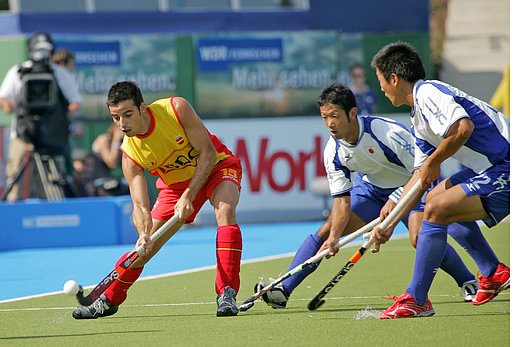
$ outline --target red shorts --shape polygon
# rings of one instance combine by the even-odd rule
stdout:
[[[240,159],[236,157],[229,157],[217,164],[211,172],[206,182],[198,193],[193,201],[194,212],[186,221],[186,223],[192,223],[203,204],[212,196],[214,190],[221,182],[230,181],[236,184],[240,190],[241,186],[242,170]],[[159,191],[156,201],[151,212],[152,218],[158,220],[168,220],[174,213],[174,208],[177,202],[187,187],[189,186],[190,180],[173,184],[169,186],[160,178],[156,182],[156,186]]]

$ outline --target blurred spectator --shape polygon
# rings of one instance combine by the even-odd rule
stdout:
[[[502,111],[502,112],[508,119],[510,112],[510,65],[508,64],[504,71],[502,79],[500,83],[494,93],[491,99],[490,104],[494,107]]]
[[[365,67],[361,64],[353,64],[349,69],[349,73],[350,83],[349,87],[355,95],[358,112],[358,114],[363,115],[372,115],[377,113],[376,106],[377,99],[374,90],[367,84],[366,80]]]
[[[94,167],[93,160],[87,151],[83,149],[79,148],[75,148],[72,152],[72,161],[73,165],[72,184],[73,188],[78,197],[94,196],[94,189],[91,187],[89,190],[89,184],[92,180]]]
[[[65,70],[69,72],[69,78],[73,80],[76,85],[77,85],[74,74],[75,68],[75,58],[74,54],[70,51],[66,49],[57,49],[53,54],[52,59],[53,63],[64,68]],[[78,103],[70,103],[68,109],[71,116],[75,114],[79,110],[80,104]],[[78,90],[79,92],[79,85]]]
[[[74,73],[75,69],[75,55],[70,50],[66,49],[57,49],[53,55],[52,59],[54,63],[63,67],[67,69],[72,73]]]
[[[111,125],[105,132],[96,137],[92,145],[92,152],[88,154],[81,150],[75,150],[73,154],[75,174],[75,180],[78,190],[82,190],[86,196],[113,196],[130,194],[127,183],[123,178],[118,178],[113,174],[113,170],[120,166],[122,153],[120,147],[124,135],[115,125]]]
[[[92,152],[98,159],[98,167],[95,171],[101,176],[110,176],[111,170],[119,166],[120,166],[122,153],[120,149],[124,134],[119,130],[115,124],[113,124],[104,132],[96,137],[92,144]]]
[[[448,15],[448,10],[449,0],[430,0],[430,43],[431,57],[434,70],[433,75],[433,79],[441,79],[440,75],[443,65],[444,46],[446,34],[446,22]]]
[[[62,48],[55,51],[52,57],[52,61],[57,65],[61,66],[71,73],[71,78],[75,79],[75,56],[73,52],[67,49]],[[70,137],[77,137],[82,135],[82,127],[80,122],[72,118],[74,117],[68,117],[71,118],[70,131]],[[65,155],[66,163],[67,173],[71,174],[73,170],[72,166],[70,150],[72,146],[70,143],[66,150],[66,157]],[[72,105],[68,110],[73,114],[79,110],[74,108],[77,105]]]

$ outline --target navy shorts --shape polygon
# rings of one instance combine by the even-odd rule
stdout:
[[[495,165],[479,174],[467,168],[451,176],[450,180],[453,185],[460,185],[468,197],[476,195],[480,197],[484,208],[489,217],[482,221],[490,228],[510,214],[510,161],[504,161]]]

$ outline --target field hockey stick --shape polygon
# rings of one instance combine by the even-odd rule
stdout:
[[[115,281],[135,262],[144,251],[144,245],[141,245],[130,252],[125,259],[110,272],[87,296],[84,296],[83,288],[81,285],[76,297],[79,304],[85,306],[89,306]],[[179,217],[178,214],[174,214],[171,218],[154,233],[149,237],[154,242],[162,236],[168,229],[179,221]]]
[[[289,271],[266,286],[250,297],[241,304],[239,308],[240,311],[246,311],[253,306],[255,301],[270,290],[275,286],[293,275],[302,271],[309,266],[317,262],[323,258],[328,254],[328,250],[325,249]],[[380,219],[378,218],[363,227],[341,239],[339,242],[339,248],[343,247],[343,246],[361,236],[368,231],[369,231],[379,223]]]
[[[327,294],[350,270],[361,258],[370,247],[374,241],[372,237],[368,235],[368,240],[364,242],[360,249],[356,251],[344,266],[340,270],[323,288],[309,303],[307,306],[309,310],[315,310],[322,306],[325,302],[323,299]],[[406,196],[401,199],[392,211],[381,224],[381,229],[383,230],[387,229],[390,224],[395,218],[408,204],[415,196],[420,189],[420,179],[412,188]]]
[[[307,308],[310,310],[315,310],[322,306],[326,302],[323,299],[328,292],[336,285],[361,258],[366,251],[373,243],[372,237],[370,237],[369,240],[365,241],[361,247],[354,254],[335,276],[331,279],[321,291],[308,303]]]

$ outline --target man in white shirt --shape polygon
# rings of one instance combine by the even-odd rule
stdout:
[[[394,106],[407,105],[412,107],[411,118],[415,140],[415,153],[414,174],[404,188],[404,195],[420,178],[423,191],[439,178],[441,162],[452,157],[462,163],[466,168],[439,183],[427,196],[422,225],[417,242],[414,272],[411,282],[403,295],[394,297],[396,303],[382,313],[382,319],[395,318],[424,317],[433,315],[435,311],[427,295],[437,270],[442,262],[447,243],[448,226],[456,222],[471,225],[477,220],[483,220],[490,228],[510,214],[510,149],[509,122],[502,114],[488,104],[469,95],[448,84],[434,80],[425,80],[425,71],[420,56],[412,46],[403,42],[395,42],[385,46],[375,55],[372,61],[381,89]],[[473,226],[461,244],[476,262],[480,272],[479,289],[472,301],[475,306],[487,303],[503,290],[509,289],[510,268],[500,262],[478,228]],[[397,220],[386,231],[376,227],[371,233],[376,240],[376,249],[390,238]]]
[[[16,183],[14,180],[32,151],[39,150],[43,147],[51,150],[55,154],[63,156],[67,133],[62,136],[63,140],[58,142],[59,136],[50,129],[46,132],[36,134],[35,139],[29,140],[21,134],[20,127],[21,117],[25,112],[25,122],[28,118],[27,110],[22,110],[21,95],[25,95],[23,78],[22,76],[40,63],[44,63],[52,71],[58,88],[58,97],[57,104],[62,106],[63,110],[56,110],[53,115],[54,119],[62,119],[63,133],[68,132],[68,117],[77,112],[82,101],[78,86],[72,74],[65,68],[51,62],[50,59],[54,50],[54,43],[50,35],[46,33],[34,33],[29,39],[29,49],[30,59],[24,63],[15,65],[9,69],[0,87],[0,106],[5,114],[16,113],[13,118],[11,130],[8,159],[6,168],[7,182],[7,187],[12,189],[6,199],[10,201],[19,200],[29,196],[28,187],[23,186],[24,179],[19,179]],[[46,117],[41,117],[41,124],[47,121]],[[25,170],[24,174],[29,176],[29,170]]]

